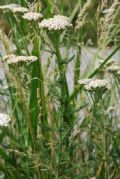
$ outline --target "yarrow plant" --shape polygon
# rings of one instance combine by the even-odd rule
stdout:
[[[20,4],[8,4],[0,6],[2,17],[9,30],[6,33],[0,28],[0,41],[2,44],[3,50],[0,55],[0,101],[0,129],[0,179],[23,179],[31,179],[35,178],[39,179],[54,178],[75,178],[88,179],[93,178],[108,179],[119,178],[120,174],[120,135],[119,131],[120,121],[119,102],[120,88],[120,70],[119,63],[115,62],[113,56],[120,48],[119,39],[119,24],[120,4],[118,0],[110,1],[105,0],[97,1],[86,0],[88,1],[79,0],[76,2],[71,0],[67,1],[38,1],[31,3],[24,0],[19,0]],[[92,46],[97,47],[97,50],[90,47]],[[86,59],[90,56],[90,60]]]

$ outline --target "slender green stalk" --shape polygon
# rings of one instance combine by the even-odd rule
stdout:
[[[112,51],[114,52],[110,53],[110,55],[102,62],[100,66],[96,69],[95,70],[92,74],[89,75],[89,78],[91,78],[97,74],[102,68],[103,66],[104,68],[104,66],[113,56],[120,48],[120,45],[119,45]]]
[[[71,121],[71,117],[70,117],[68,112],[69,106],[68,100],[69,96],[68,86],[66,78],[66,71],[65,64],[61,63],[63,62],[63,57],[62,59],[61,53],[59,47],[60,42],[59,35],[57,32],[56,34],[52,34],[54,35],[53,42],[56,54],[58,67],[59,69],[60,76],[60,80],[61,96],[60,102],[61,104],[61,108],[63,116],[63,121],[69,123],[70,125]]]
[[[42,125],[47,125],[47,114],[46,103],[44,87],[44,81],[43,77],[42,70],[40,55],[40,42],[38,34],[34,31],[34,44],[33,55],[34,55],[38,57],[38,60],[35,62],[34,63],[32,67],[32,81],[31,83],[30,106],[31,119],[34,127],[33,126],[36,138],[37,136],[37,129],[39,121],[39,113],[41,116],[41,121]],[[39,100],[40,100],[41,106],[41,110],[40,112],[40,107],[38,101]],[[38,94],[39,92],[39,96]]]

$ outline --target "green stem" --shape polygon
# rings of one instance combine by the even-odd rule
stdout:
[[[76,60],[75,68],[75,72],[74,75],[75,73],[74,80],[74,87],[75,89],[78,85],[77,86],[78,82],[78,81],[80,77],[80,69],[81,59],[80,61],[81,55],[81,48],[79,45],[77,49]],[[80,28],[79,33],[78,42],[81,43],[82,43],[82,28]]]
[[[82,46],[78,46],[77,49],[76,62],[75,67],[75,71],[74,75],[75,73],[74,80],[74,87],[75,89],[78,85],[77,84],[80,77],[80,70],[81,58],[80,60],[81,56],[81,47]],[[83,27],[79,27],[81,28],[78,30],[78,42],[76,43],[80,43],[80,45],[82,44],[83,38]],[[82,10],[83,4],[83,0],[79,0],[80,8],[80,12]]]
[[[66,119],[67,121],[66,116],[66,106],[67,108],[66,103],[67,99],[69,96],[68,88],[67,83],[65,72],[65,68],[63,64],[61,64],[62,59],[59,48],[57,46],[56,48],[56,54],[58,62],[58,64],[60,75],[60,81],[61,95],[61,99],[60,99],[62,111],[63,111],[63,120],[67,122]]]
[[[37,56],[38,58],[39,59],[35,62],[34,63],[32,67],[32,75],[31,90],[30,99],[30,103],[31,119],[34,127],[35,135],[36,136],[37,136],[37,132],[38,122],[39,114],[41,114],[41,122],[43,126],[46,124],[47,124],[47,114],[46,103],[44,87],[44,81],[42,71],[41,62],[39,58],[40,58],[40,42],[39,37],[35,31],[34,32],[34,39],[33,43],[34,43],[33,55]],[[40,97],[40,105],[42,106],[39,106],[38,101],[39,100],[38,98]],[[41,112],[40,110],[41,107]],[[44,131],[43,132],[44,134]]]
[[[58,69],[59,67],[60,81],[61,97],[60,101],[61,105],[61,108],[63,117],[63,121],[70,124],[71,122],[71,116],[69,114],[69,105],[68,100],[69,96],[69,92],[67,83],[66,74],[65,75],[66,71],[65,64],[61,63],[63,62],[63,57],[62,59],[61,53],[59,48],[60,40],[59,34],[55,32],[52,37],[53,44],[54,46],[57,59]]]

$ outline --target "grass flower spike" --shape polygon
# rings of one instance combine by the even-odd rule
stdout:
[[[9,124],[11,120],[9,116],[9,115],[2,113],[0,113],[0,127],[5,127],[9,126]]]
[[[36,21],[43,17],[43,15],[39,13],[33,12],[28,12],[26,13],[22,16],[24,20],[25,19],[29,21]]]
[[[13,54],[9,55],[8,55],[4,57],[4,61],[7,61],[8,64],[15,64],[21,62],[33,62],[37,60],[37,57],[35,56],[17,56]]]
[[[39,23],[39,28],[42,29],[47,29],[51,31],[54,30],[63,30],[67,28],[72,26],[73,25],[69,22],[69,18],[65,16],[59,15],[55,15],[53,18],[45,19]]]

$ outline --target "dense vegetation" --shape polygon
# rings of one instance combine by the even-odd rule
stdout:
[[[5,78],[0,80],[0,98],[1,96],[0,106],[0,179],[14,179],[18,178],[23,179],[46,179],[53,178],[60,179],[64,178],[87,179],[120,179],[120,113],[119,109],[120,101],[120,62],[115,62],[113,57],[120,49],[119,33],[120,25],[119,17],[120,11],[120,4],[119,0],[110,0],[112,1],[102,0],[98,1],[92,0],[85,1],[81,0],[42,0],[34,1],[18,0],[14,1],[10,0],[2,1],[0,7],[1,19],[0,40],[5,50],[6,55],[0,52],[0,63],[4,66]],[[92,59],[88,60],[84,57],[86,49],[88,54],[92,54]],[[88,47],[97,47],[96,51]],[[108,49],[110,49],[109,53],[105,54]],[[10,3],[17,3],[17,6]]]

